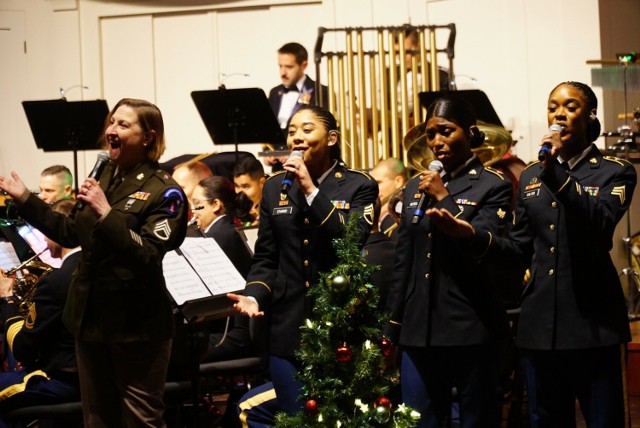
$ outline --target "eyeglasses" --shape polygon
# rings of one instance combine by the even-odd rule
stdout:
[[[197,199],[193,199],[192,202],[193,204],[191,209],[192,211],[201,210],[205,208],[202,204],[205,202],[208,202],[214,200],[214,198],[209,198],[207,199],[199,200]]]

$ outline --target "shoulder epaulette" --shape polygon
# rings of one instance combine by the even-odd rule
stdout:
[[[626,165],[625,164],[625,163],[630,165],[631,163],[627,160],[620,158],[612,156],[603,156],[603,159],[608,161],[616,163],[622,166]]]
[[[525,166],[524,170],[528,169],[529,168],[534,165],[541,163],[539,162],[541,161],[538,160],[534,161]]]
[[[271,174],[272,175],[267,176],[267,181],[271,179],[272,178],[285,173],[286,172],[285,170],[281,170]]]
[[[488,166],[483,167],[486,171],[496,175],[502,180],[504,180],[504,176],[503,173],[495,169]]]
[[[358,173],[365,176],[366,177],[370,180],[374,180],[373,179],[368,173],[358,170],[347,168],[348,171]]]

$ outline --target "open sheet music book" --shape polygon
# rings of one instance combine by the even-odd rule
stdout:
[[[4,241],[0,241],[0,268],[5,271],[17,266],[21,263],[15,250],[13,246],[10,242]]]
[[[177,250],[168,252],[165,256],[163,262],[163,267],[167,288],[177,305],[181,306],[188,301],[214,296],[221,296],[226,299],[225,293],[237,291],[244,289],[245,281],[216,241],[212,238],[187,237],[181,247]],[[232,305],[231,299],[228,306]]]

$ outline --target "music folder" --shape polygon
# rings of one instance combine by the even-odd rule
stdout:
[[[233,302],[226,297],[226,293],[231,292],[239,293],[244,289],[245,281],[216,241],[212,238],[192,237],[187,237],[179,249],[166,253],[163,262],[163,269],[167,288],[171,296],[188,322],[196,322],[204,320],[225,317],[234,314]]]

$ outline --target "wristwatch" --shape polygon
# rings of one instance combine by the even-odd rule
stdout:
[[[15,296],[3,296],[5,297],[0,297],[0,305],[5,306],[3,305],[9,304],[13,304],[17,303],[17,300]]]

